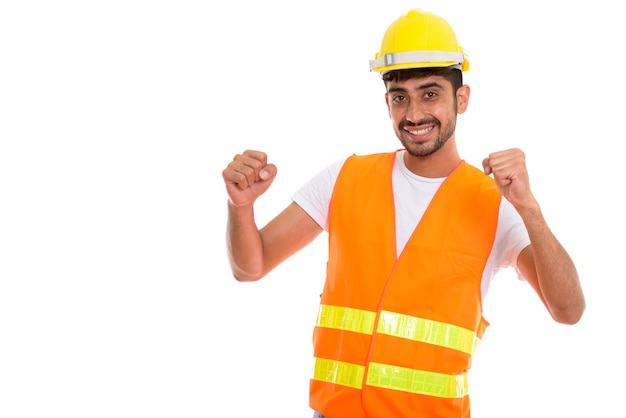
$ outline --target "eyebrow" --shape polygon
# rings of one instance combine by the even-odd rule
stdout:
[[[434,87],[441,89],[443,89],[442,85],[434,81],[418,86],[416,90],[423,90],[428,89]],[[404,93],[408,91],[406,88],[400,87],[394,87],[387,90],[387,93],[391,93],[400,92]]]

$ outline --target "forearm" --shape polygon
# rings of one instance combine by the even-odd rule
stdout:
[[[537,279],[537,284],[545,304],[554,319],[558,322],[572,324],[578,322],[585,308],[585,302],[577,271],[571,258],[549,228],[538,205],[520,211],[530,238],[535,271]]]
[[[229,202],[228,207],[227,232],[226,236],[228,256],[233,275],[238,281],[254,281],[260,279],[263,274],[263,242],[254,218],[254,210],[253,205],[249,205],[240,207],[236,207]]]

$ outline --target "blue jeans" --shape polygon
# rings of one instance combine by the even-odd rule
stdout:
[[[321,413],[317,412],[314,412],[313,418],[324,418],[324,417]]]

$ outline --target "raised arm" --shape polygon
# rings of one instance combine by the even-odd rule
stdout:
[[[322,229],[305,211],[293,202],[259,231],[254,214],[254,203],[258,197],[267,191],[277,174],[277,169],[275,165],[267,163],[267,155],[259,151],[248,150],[241,154],[237,154],[222,173],[228,195],[228,212],[226,242],[229,260],[233,275],[239,281],[252,281],[259,280],[286,259],[308,244],[321,233]]]
[[[503,196],[510,201],[520,215],[528,232],[531,244],[521,252],[518,258],[518,268],[539,296],[555,321],[566,324],[576,324],[580,319],[585,309],[586,305],[578,274],[572,259],[551,231],[542,213],[540,206],[531,191],[525,161],[525,155],[520,149],[512,149],[490,154],[483,162],[485,174],[492,174]]]

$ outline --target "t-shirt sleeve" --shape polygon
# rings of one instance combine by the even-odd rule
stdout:
[[[302,207],[326,232],[328,229],[328,216],[329,206],[335,182],[338,175],[346,159],[341,159],[328,166],[313,177],[292,195],[292,201]]]
[[[519,279],[525,280],[518,268],[517,261],[519,255],[523,249],[530,245],[530,240],[524,224],[520,216],[510,202],[503,198],[502,200],[500,213],[501,223],[504,227],[503,246],[503,251],[498,265],[498,269],[509,267],[513,267],[516,271]]]

